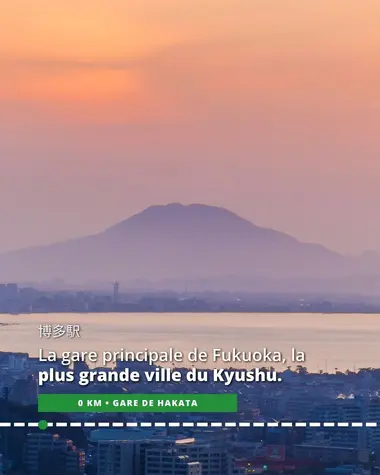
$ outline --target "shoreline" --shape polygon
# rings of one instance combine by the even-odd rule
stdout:
[[[36,311],[24,313],[0,313],[0,315],[5,317],[12,316],[48,315],[93,315],[110,314],[114,315],[143,314],[159,314],[182,314],[186,315],[209,314],[234,314],[245,315],[243,314],[260,315],[266,314],[275,315],[290,315],[324,315],[322,316],[331,315],[380,315],[380,308],[372,311],[358,310],[354,311],[340,310],[342,311],[323,312],[304,310],[296,311],[282,310],[284,311],[264,310],[248,310],[244,311],[240,310],[228,310],[188,311],[175,310],[171,311],[164,310],[164,311],[139,310],[127,311],[110,310],[108,311],[88,311],[84,312],[74,311],[60,311],[42,312]],[[6,326],[12,324],[0,322],[0,326]]]

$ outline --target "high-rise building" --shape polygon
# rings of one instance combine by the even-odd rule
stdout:
[[[38,394],[38,385],[36,377],[30,374],[27,378],[19,379],[16,380],[10,392],[9,396],[9,400],[15,403],[23,405],[32,405],[37,404]]]
[[[327,405],[323,405],[316,408],[312,411],[311,417],[316,421],[324,423],[336,422],[349,423],[359,423],[358,427],[352,426],[343,428],[338,426],[328,427],[324,426],[317,430],[316,428],[308,428],[306,432],[306,445],[317,445],[321,447],[352,449],[354,451],[359,451],[363,454],[380,449],[380,427],[373,427],[361,426],[362,423],[375,422],[380,419],[380,399],[376,398],[362,397],[356,397],[354,398],[338,399]]]
[[[65,439],[56,434],[44,433],[32,433],[28,434],[24,450],[24,466],[29,474],[42,475],[46,473],[51,473],[51,467],[54,466],[54,473],[57,475],[80,475],[84,473],[85,465],[85,455],[83,451],[77,449],[73,444],[71,440]]]
[[[227,475],[228,471],[228,458],[224,447],[214,442],[206,443],[192,439],[178,440],[171,448],[171,454],[167,448],[155,447],[146,450],[146,467],[150,469],[144,473],[147,475],[153,473],[160,475],[172,475],[176,472],[168,472],[163,470],[170,470],[170,466],[174,467],[176,460],[178,464],[179,457],[186,457],[187,462],[196,462],[200,465],[189,466],[188,469],[196,471],[201,470],[202,475]],[[182,463],[181,467],[178,465],[178,470],[184,470],[184,466]],[[163,471],[157,471],[153,472],[152,470],[161,470],[161,466]],[[156,469],[153,468],[156,464]]]
[[[103,442],[99,442],[97,448],[97,475],[122,475],[128,473],[135,474],[136,460],[136,452],[137,446],[134,441],[105,441]]]
[[[189,456],[185,455],[178,455],[177,450],[170,449],[166,450],[148,449],[146,453],[145,475],[202,475],[202,470],[200,462],[191,460]]]
[[[143,433],[140,438],[137,433],[135,438],[128,440],[98,440],[97,445],[97,455],[96,459],[97,475],[149,475],[153,474],[172,475],[222,475],[227,474],[227,462],[222,449],[216,448],[211,444],[197,443],[194,438],[187,439],[181,438],[152,436],[144,437]],[[203,471],[202,462],[196,457],[201,457],[207,470]]]
[[[114,303],[118,303],[119,299],[119,295],[120,285],[118,282],[114,282],[113,287],[113,301]]]
[[[85,453],[82,451],[78,451],[75,447],[70,445],[66,448],[55,448],[52,450],[46,449],[39,452],[39,462],[38,475],[52,475],[52,467],[54,467],[54,475],[83,475],[85,470]]]
[[[21,372],[25,371],[28,367],[28,361],[29,355],[26,353],[18,353],[4,352],[0,351],[0,368],[12,372],[17,372],[15,371]]]
[[[97,475],[145,475],[145,454],[147,449],[154,446],[155,442],[153,440],[136,438],[131,440],[115,440],[99,441],[97,444],[97,455],[96,459],[97,471]]]
[[[6,286],[6,293],[7,297],[12,298],[16,297],[18,294],[19,289],[18,288],[18,284],[14,283],[8,283]]]
[[[6,295],[6,284],[0,284],[0,299],[4,298]]]

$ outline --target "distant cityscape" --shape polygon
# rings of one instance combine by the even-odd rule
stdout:
[[[48,368],[65,370],[60,361],[53,364],[45,363],[24,353],[11,353],[1,352],[0,360],[0,473],[18,475],[242,475],[257,473],[305,475],[309,474],[364,475],[380,473],[380,426],[368,427],[359,423],[380,421],[380,369],[365,368],[355,371],[311,374],[302,366],[282,371],[282,383],[235,383],[227,389],[223,384],[181,383],[130,383],[94,384],[86,388],[73,384],[57,383],[46,385],[39,391],[37,380],[37,373]],[[37,412],[37,399],[39,392],[49,393],[138,394],[145,393],[166,394],[227,393],[239,394],[239,411],[233,414],[163,413],[108,413],[42,414]],[[42,419],[55,423],[44,431],[22,425],[18,427],[3,427],[1,421],[23,423]],[[147,363],[117,362],[116,369],[121,371],[127,367],[140,371],[147,368]],[[88,368],[86,363],[76,363],[72,369],[76,374]],[[211,421],[226,423],[231,427],[212,428]],[[308,424],[296,426],[293,421],[320,423],[311,428]],[[86,427],[71,427],[70,422],[87,422]],[[347,427],[337,427],[337,423],[347,423]],[[279,425],[287,421],[292,422],[286,427]],[[118,422],[119,428],[110,426]],[[255,427],[250,422],[259,423]]]
[[[240,312],[324,313],[380,313],[380,297],[333,295],[304,294],[300,295],[288,294],[259,294],[244,292],[176,292],[172,291],[152,292],[143,290],[122,292],[119,285],[116,281],[110,288],[109,292],[104,291],[44,290],[31,287],[21,286],[16,283],[0,284],[0,314],[56,313],[61,312],[65,313],[128,312]]]
[[[67,371],[71,369],[76,375],[89,369],[86,363],[75,363],[73,368],[64,367],[59,360],[53,363],[42,361],[26,353],[0,352],[0,475],[231,475],[266,474],[323,475],[380,475],[380,369],[374,368],[340,371],[311,373],[302,365],[282,371],[280,383],[233,383],[227,387],[222,383],[188,383],[184,377],[182,383],[148,383],[144,377],[137,383],[94,383],[87,387],[72,383],[46,383],[42,388],[37,385],[38,372],[48,370]],[[109,291],[47,290],[10,283],[0,285],[0,314],[71,312],[265,312],[380,313],[380,299],[356,296],[281,295],[217,292],[171,292],[124,291],[117,282],[109,285]],[[192,413],[104,413],[42,414],[37,411],[38,394],[110,394],[121,395],[146,394],[238,394],[238,413],[211,414]],[[144,362],[117,362],[116,371],[130,369],[142,372],[155,368]],[[44,418],[53,424],[45,430],[28,427],[25,422],[36,422]],[[86,426],[72,427],[70,423],[86,422]],[[229,426],[212,427],[212,420]],[[374,422],[374,426],[363,426],[362,422]],[[303,422],[304,426],[296,426],[295,421]],[[11,423],[22,423],[18,428]],[[308,423],[318,423],[314,428]]]

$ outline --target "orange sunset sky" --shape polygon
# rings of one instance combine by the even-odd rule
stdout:
[[[380,224],[377,211],[380,198],[380,0],[58,0],[5,0],[0,3],[0,212],[3,224],[0,239],[0,251],[49,242],[98,231],[150,205],[176,201],[223,205],[258,224],[287,232],[302,240],[318,242],[341,252],[360,252],[367,249],[380,249]]]

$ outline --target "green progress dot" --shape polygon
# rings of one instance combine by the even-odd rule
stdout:
[[[45,420],[41,420],[40,422],[39,420],[38,426],[40,430],[45,431],[48,427],[48,422]]]

